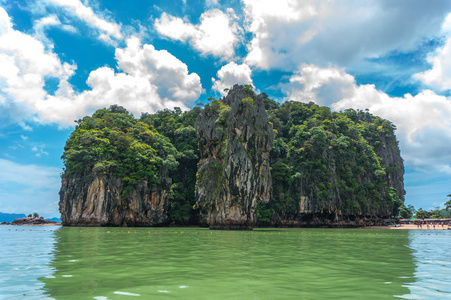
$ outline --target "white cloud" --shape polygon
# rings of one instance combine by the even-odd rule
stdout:
[[[155,20],[155,27],[158,32],[163,35],[175,40],[181,41],[185,41],[191,37],[196,35],[197,31],[196,27],[193,25],[184,21],[183,19],[179,18],[163,13],[160,18]]]
[[[136,115],[177,106],[186,109],[188,103],[196,101],[203,91],[199,76],[194,73],[189,73],[186,65],[171,54],[164,50],[158,51],[151,45],[141,45],[139,39],[134,37],[127,40],[127,47],[123,49],[116,49],[116,58],[120,72],[116,72],[111,68],[103,67],[93,71],[89,74],[87,83],[91,88],[80,93],[76,93],[68,82],[76,67],[63,62],[50,50],[45,50],[44,45],[36,39],[13,29],[6,11],[0,8],[0,94],[5,100],[0,105],[4,107],[15,106],[20,113],[22,124],[26,126],[23,121],[32,118],[36,121],[44,123],[55,122],[62,126],[74,125],[72,121],[91,113],[96,109],[116,104],[121,105]],[[45,78],[53,77],[59,80],[58,90],[51,96],[44,90]]]
[[[49,27],[53,26],[65,31],[72,33],[77,33],[77,29],[71,25],[63,24],[62,25],[59,19],[56,15],[51,15],[40,19],[36,21],[33,27],[35,31],[34,37],[43,43],[47,48],[52,49],[54,48],[53,42],[46,37],[45,30]]]
[[[449,14],[444,24],[442,29],[446,37],[447,35],[446,41],[443,47],[437,49],[433,55],[429,56],[427,60],[432,66],[432,68],[424,72],[413,75],[415,76],[413,77],[422,81],[427,85],[433,88],[440,90],[451,90],[451,14]]]
[[[36,111],[36,103],[43,100],[47,94],[43,89],[45,82],[44,77],[60,78],[63,81],[68,79],[73,73],[75,66],[66,63],[62,63],[56,55],[51,50],[46,50],[43,43],[36,38],[13,29],[11,21],[8,15],[4,9],[0,7],[0,93],[2,100],[0,104],[2,107],[14,112],[14,116],[22,127],[26,130],[32,129],[23,122],[23,118],[31,118],[33,114],[29,111],[29,107]]]
[[[155,29],[162,35],[172,39],[184,42],[188,40],[195,49],[206,55],[212,55],[229,59],[233,57],[235,52],[234,48],[239,40],[239,28],[236,22],[237,17],[232,9],[228,9],[227,14],[217,9],[212,9],[203,13],[200,18],[200,24],[194,25],[182,19],[163,13],[160,18],[155,20]]]
[[[59,176],[62,170],[60,168],[50,167],[45,167],[34,165],[24,165],[0,158],[0,181],[3,184],[19,184],[25,187],[36,188],[47,186],[59,186],[60,181]]]
[[[424,1],[382,1],[364,0],[360,1],[310,0],[301,1],[285,0],[276,1],[268,0],[243,0],[246,23],[245,29],[254,35],[248,46],[248,54],[246,58],[246,64],[264,69],[269,69],[273,68],[292,71],[302,62],[326,66],[330,63],[337,66],[346,67],[357,63],[363,59],[378,57],[390,51],[405,51],[413,49],[422,42],[424,37],[433,38],[442,23],[450,6],[449,1],[439,0],[424,6]]]
[[[219,4],[219,0],[207,0],[205,1],[206,3],[206,7],[214,7],[218,5]]]
[[[46,26],[53,25],[57,25],[61,24],[57,16],[53,15],[47,17],[45,17],[37,21],[34,27],[35,29],[39,29]]]
[[[72,33],[78,33],[78,31],[74,26],[65,24],[60,27],[65,31]]]
[[[323,68],[313,65],[303,65],[290,79],[291,84],[284,87],[288,99],[305,102],[312,101],[322,105],[329,105],[336,111],[352,108],[357,109],[369,109],[371,113],[392,121],[397,127],[397,136],[400,142],[403,157],[408,165],[417,168],[445,172],[451,174],[451,154],[447,149],[451,149],[451,121],[448,117],[451,113],[451,99],[437,94],[429,90],[425,90],[414,96],[407,94],[402,97],[392,97],[376,89],[374,85],[357,85],[353,76],[346,73],[342,69],[332,68]]]
[[[36,152],[35,156],[40,158],[44,155],[45,155],[49,156],[48,155],[50,154],[43,149],[45,149],[45,145],[40,145],[38,146],[33,146],[31,149],[31,151]]]
[[[2,212],[11,213],[30,213],[35,211],[45,216],[58,216],[58,206],[53,203],[58,200],[58,192],[60,185],[60,177],[61,169],[52,167],[32,165],[26,165],[20,164],[4,159],[0,159],[0,200],[2,208]]]
[[[339,99],[336,98],[337,96],[342,97],[342,89],[347,89],[355,83],[354,77],[346,73],[344,69],[330,68],[321,68],[313,64],[309,65],[303,64],[299,70],[295,72],[290,78],[289,93],[287,93],[287,99],[305,102],[313,101],[321,105],[330,106]]]
[[[99,38],[104,41],[108,43],[114,43],[112,38],[119,40],[123,38],[120,25],[110,21],[105,20],[105,18],[100,17],[95,14],[91,7],[86,6],[79,0],[45,0],[50,3],[64,8],[79,18],[87,23],[92,27],[98,29],[101,33],[99,34]]]
[[[58,17],[55,15],[51,15],[46,17],[45,17],[35,21],[34,27],[35,33],[35,37],[42,41],[44,41],[47,45],[51,43],[50,42],[45,35],[44,32],[45,29],[50,26],[55,26],[65,31],[67,31],[71,33],[76,33],[78,32],[76,28],[74,26],[66,24],[62,24]]]
[[[166,108],[180,107],[187,110],[187,103],[194,102],[203,91],[198,74],[193,73],[189,74],[187,66],[182,62],[165,50],[158,51],[151,45],[141,45],[139,39],[132,38],[127,41],[127,47],[123,49],[116,49],[116,59],[119,67],[123,72],[116,73],[112,68],[104,67],[92,71],[89,76],[87,82],[91,89],[76,95],[70,86],[61,87],[54,96],[48,96],[46,101],[41,102],[39,110],[46,120],[62,123],[72,124],[74,119],[83,116],[97,108],[106,107],[112,104],[117,104],[123,106],[135,115],[139,115],[143,112],[153,112]]]
[[[223,90],[227,88],[230,89],[233,85],[238,84],[248,84],[253,85],[252,78],[251,79],[252,72],[249,66],[245,64],[238,65],[234,62],[230,62],[222,67],[217,73],[217,79],[212,78],[213,85],[212,89],[218,91],[221,95],[225,96],[227,93]]]
[[[33,129],[29,126],[24,123],[26,122],[20,121],[19,120],[18,125],[25,131],[33,131]]]

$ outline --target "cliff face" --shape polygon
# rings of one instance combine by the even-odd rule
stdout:
[[[111,174],[107,175],[94,176],[92,179],[86,179],[89,177],[78,175],[63,176],[60,197],[59,207],[61,214],[61,218],[63,225],[74,226],[149,226],[165,224],[167,220],[166,210],[167,206],[168,189],[158,188],[149,189],[147,181],[143,181],[136,185],[126,198],[121,197],[124,189],[124,183],[120,180]]]
[[[211,229],[252,229],[256,222],[256,216],[255,212],[258,202],[266,202],[270,199],[271,183],[271,176],[269,166],[269,153],[271,149],[274,137],[272,125],[269,123],[263,100],[246,87],[235,86],[222,101],[216,100],[204,109],[196,121],[197,132],[200,149],[200,160],[198,166],[196,190],[196,205],[206,213],[206,220]]]
[[[384,219],[395,215],[404,198],[403,179],[404,170],[394,131],[394,127],[389,121],[373,116],[367,112],[350,110],[338,113],[312,103],[306,104],[295,102],[287,102],[271,112],[271,118],[279,132],[271,153],[271,162],[274,194],[268,205],[260,205],[258,211],[262,225],[283,226],[357,226],[365,224],[369,225],[382,223]]]
[[[62,177],[59,206],[63,225],[80,226],[149,226],[163,224],[167,222],[168,197],[173,179],[168,176],[170,169],[176,169],[178,164],[174,157],[176,151],[166,138],[155,131],[152,127],[137,120],[121,107],[113,106],[108,109],[100,109],[91,117],[87,117],[78,121],[78,125],[67,141],[64,153],[62,157],[65,163],[65,171]]]
[[[376,154],[380,158],[382,166],[385,168],[387,185],[395,189],[397,195],[404,203],[405,197],[405,193],[403,180],[404,170],[403,160],[401,156],[397,139],[395,135],[396,127],[390,122],[374,116],[370,114],[361,112],[360,114],[352,116],[355,121],[367,124],[366,128],[362,132],[363,137],[373,148]]]
[[[202,109],[198,107],[184,114],[180,109],[161,111],[151,115],[145,114],[138,120],[121,107],[116,106],[99,110],[92,116],[77,121],[78,125],[67,141],[63,157],[65,165],[60,194],[61,219],[64,225],[85,226],[136,226],[208,224],[213,229],[251,229],[254,225],[265,226],[353,226],[377,224],[401,212],[404,198],[403,174],[404,169],[392,123],[362,111],[347,110],[343,112],[332,112],[329,108],[310,103],[288,101],[280,105],[263,94],[257,96],[249,86],[234,86],[225,98],[213,101]]]
[[[404,202],[405,198],[405,193],[403,179],[404,173],[404,169],[403,160],[400,154],[400,150],[395,136],[393,135],[386,136],[381,134],[379,137],[379,142],[374,146],[374,150],[377,155],[381,158],[381,162],[384,166],[386,171],[386,179],[389,187],[393,187],[396,191],[399,198]]]

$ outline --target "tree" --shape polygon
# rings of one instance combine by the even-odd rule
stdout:
[[[421,208],[419,208],[416,212],[415,214],[416,218],[420,219],[424,219],[428,217],[430,213],[428,211],[424,210]]]
[[[451,207],[451,199],[449,200],[448,201],[444,203],[445,207],[446,210],[448,211]],[[450,194],[448,195],[447,196],[447,197],[451,197],[451,194]]]
[[[440,209],[440,207],[436,207],[430,211],[431,215],[430,217],[433,218],[444,218],[445,216],[445,211]]]
[[[34,212],[33,215],[33,217],[38,218],[39,216],[40,215],[36,212]]]
[[[445,209],[447,213],[448,217],[449,215],[449,211],[451,207],[451,199],[449,200],[448,201],[444,203]],[[447,197],[451,197],[451,194],[450,194],[448,195],[447,196]]]
[[[28,214],[27,218],[28,217],[32,217],[32,214]]]

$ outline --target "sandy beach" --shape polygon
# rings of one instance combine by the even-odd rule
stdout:
[[[413,224],[400,224],[400,226],[399,227],[391,226],[370,226],[365,228],[374,229],[385,229],[404,230],[446,230],[451,229],[451,225],[444,225],[443,227],[440,225],[436,225],[434,229],[434,226],[430,224],[428,229],[427,225],[422,225],[422,227],[417,227],[417,225]]]

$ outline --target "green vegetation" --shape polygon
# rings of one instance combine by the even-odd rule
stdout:
[[[175,159],[177,151],[168,138],[160,134],[146,123],[137,120],[122,107],[114,105],[107,109],[101,109],[95,112],[92,117],[85,117],[77,122],[76,128],[67,141],[62,158],[65,165],[65,174],[79,173],[84,174],[89,178],[94,174],[101,175],[114,174],[116,178],[121,178],[125,186],[121,198],[126,198],[136,184],[144,180],[148,182],[149,187],[153,187],[161,183],[160,170],[164,167],[170,170],[177,168],[178,163]]]
[[[198,213],[193,207],[195,203],[195,189],[197,166],[199,159],[199,152],[195,126],[195,122],[202,109],[200,107],[196,107],[191,110],[183,113],[178,107],[173,110],[167,110],[160,111],[154,114],[143,114],[140,120],[146,124],[154,128],[161,134],[169,138],[170,143],[175,146],[176,152],[174,156],[178,164],[176,168],[172,169],[168,176],[172,178],[172,183],[169,195],[170,204],[168,210],[168,215],[171,222],[177,224],[193,224],[197,223]]]
[[[86,117],[78,121],[76,128],[67,141],[62,158],[65,165],[64,175],[77,173],[85,175],[88,179],[92,179],[94,175],[112,175],[121,179],[124,187],[121,199],[126,199],[138,183],[147,182],[149,188],[160,186],[169,190],[170,206],[167,211],[171,221],[178,224],[186,224],[194,222],[197,216],[192,207],[195,202],[194,194],[195,176],[198,157],[198,149],[196,137],[195,120],[201,109],[195,108],[188,112],[183,112],[178,108],[171,110],[164,110],[154,114],[143,114],[138,121],[122,107],[114,105],[107,109],[101,109],[95,112],[92,117]],[[171,184],[167,188],[164,184]]]
[[[332,217],[339,212],[346,215],[398,215],[405,208],[395,189],[387,185],[387,172],[394,172],[398,170],[386,170],[376,152],[376,148],[381,146],[381,139],[394,138],[394,127],[390,122],[374,116],[364,111],[347,110],[341,113],[331,112],[329,108],[319,106],[311,102],[307,104],[290,101],[280,105],[265,97],[264,102],[273,126],[277,133],[271,155],[271,171],[273,179],[273,197],[268,204],[259,206],[259,216],[266,216],[260,220],[266,222],[268,213],[261,210],[269,210],[282,219],[291,219],[302,210],[299,203],[300,196],[306,196],[314,206],[309,210],[320,211]]]
[[[444,203],[445,209],[448,213],[451,207],[451,199],[449,200],[448,201]],[[451,194],[448,194],[447,197],[451,197]]]
[[[434,219],[451,218],[451,210],[450,212],[451,204],[451,200],[448,200],[443,204],[444,208],[442,209],[438,206],[428,211],[421,208],[420,207],[417,211],[412,205],[408,205],[407,209],[407,213],[404,213],[406,214],[401,217],[406,218],[410,218],[412,217],[420,219],[430,218]],[[451,197],[450,193],[447,197]]]
[[[270,203],[259,203],[256,213],[260,224],[268,224],[276,219],[293,219],[301,213],[311,211],[323,213],[328,218],[338,214],[373,216],[377,215],[407,217],[413,214],[412,208],[405,207],[396,190],[388,184],[388,176],[401,173],[400,167],[395,165],[385,166],[378,154],[389,142],[398,149],[393,124],[364,111],[347,110],[339,113],[313,103],[287,102],[281,105],[270,99],[263,92],[261,96],[276,136],[270,156],[273,192]],[[96,176],[114,176],[121,179],[124,187],[121,199],[126,199],[137,184],[147,183],[149,188],[162,187],[168,191],[169,206],[166,211],[172,224],[197,224],[199,213],[194,207],[197,165],[200,157],[196,132],[196,119],[202,110],[209,110],[218,115],[216,122],[225,126],[230,108],[221,101],[210,97],[204,108],[198,106],[184,113],[178,108],[160,111],[154,114],[143,114],[138,120],[120,106],[113,105],[109,108],[96,111],[92,116],[78,120],[76,128],[67,141],[62,158],[66,166],[63,175],[78,174],[90,180]],[[221,173],[221,165],[211,170],[205,170],[203,174],[197,174],[197,180],[221,178],[220,174],[213,176],[209,173]],[[242,100],[245,105],[254,106],[256,97],[251,86],[245,86],[246,97]],[[301,207],[300,197],[309,201],[311,207]]]
[[[412,215],[417,218],[421,219],[428,218],[451,218],[451,210],[450,212],[451,204],[451,200],[448,200],[443,204],[445,208],[444,209],[440,209],[440,207],[435,207],[429,211],[425,210],[421,208],[415,211],[414,208]],[[451,197],[450,193],[447,197]]]

